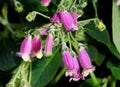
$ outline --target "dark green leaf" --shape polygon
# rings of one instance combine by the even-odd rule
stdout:
[[[40,60],[37,61],[33,63],[32,78],[31,82],[32,86],[33,87],[43,87],[50,82],[55,75],[57,71],[59,64],[60,61],[59,56],[59,52],[58,54],[59,49],[58,49],[54,51],[52,56],[48,57],[44,57]]]
[[[120,66],[120,60],[113,58],[112,58],[108,60],[107,63],[107,68],[110,69],[113,67],[117,67]]]
[[[4,71],[9,70],[16,66],[17,64],[18,66],[19,59],[16,55],[15,51],[16,53],[16,49],[15,45],[16,47],[15,43],[16,44],[11,38],[5,39],[5,38],[1,40],[0,41],[0,69]]]
[[[120,21],[120,7],[118,6],[116,6],[116,1],[113,0],[113,4],[112,13],[112,21],[113,19],[112,23],[113,35],[113,40],[117,49],[119,52],[120,54],[120,38],[119,40],[120,34],[120,23],[119,25]]]
[[[88,47],[87,51],[91,59],[91,61],[95,61],[98,56],[98,52],[96,48],[94,46],[90,45],[88,45]]]
[[[102,31],[102,32],[96,27],[94,23],[90,23],[85,25],[85,30],[88,35],[100,42],[106,45],[109,49],[116,57],[120,59],[120,55],[116,48],[115,47],[110,41],[110,38],[107,30]]]
[[[100,42],[101,42],[106,45],[109,46],[110,44],[110,40],[108,32],[105,28],[105,30],[101,32],[96,26],[94,23],[90,23],[84,26],[85,28],[86,33],[92,37],[93,38]]]
[[[106,55],[102,53],[99,52],[97,57],[99,58],[96,58],[95,63],[96,65],[100,66],[103,62],[105,59]]]
[[[114,45],[111,43],[109,47],[108,45],[109,50],[118,58],[120,59],[120,54]]]
[[[111,70],[112,74],[116,79],[120,80],[120,68],[116,67],[112,67]]]
[[[97,51],[97,49],[93,46],[89,45],[87,51],[92,61],[95,62],[96,65],[100,66],[103,62],[105,58],[105,54],[103,54]]]

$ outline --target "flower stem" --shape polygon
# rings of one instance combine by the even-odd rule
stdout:
[[[95,86],[98,86],[98,82],[96,77],[94,73],[92,72],[90,72],[90,75],[92,79]]]
[[[113,82],[112,80],[110,87],[116,87],[116,80],[114,80]]]
[[[92,2],[95,12],[95,17],[98,18],[97,7],[96,8],[96,3],[97,2],[93,1]]]
[[[15,75],[14,75],[12,80],[11,78],[12,81],[10,82],[16,82],[16,80],[18,76],[21,71],[21,68],[25,62],[23,61],[22,61],[19,66],[15,71]]]
[[[115,78],[111,76],[110,87],[116,87],[116,79]]]
[[[30,67],[29,65],[30,69],[29,74],[29,84],[31,84],[31,80],[32,72],[32,63],[30,63]]]
[[[58,82],[64,74],[66,70],[66,68],[64,66],[63,68],[60,72],[59,74],[58,72],[58,74],[54,80],[53,82],[54,84]]]
[[[74,37],[73,36],[71,32],[70,31],[70,35],[72,39],[73,39],[76,44],[78,44],[78,43]]]
[[[63,5],[64,0],[61,0],[60,3],[61,4]]]
[[[72,52],[71,40],[70,39],[70,35],[71,34],[67,33],[69,44],[70,49]]]
[[[73,6],[74,4],[75,6],[75,4],[77,0],[74,0]]]
[[[39,12],[34,11],[37,13],[37,14],[43,16],[45,18],[50,19],[50,17],[43,14]]]

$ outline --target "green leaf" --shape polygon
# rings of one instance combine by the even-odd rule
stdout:
[[[108,45],[109,50],[119,59],[120,59],[120,54],[114,45],[111,43],[109,47]]]
[[[83,27],[85,27],[85,32],[90,36],[100,42],[106,45],[109,49],[116,57],[120,59],[120,55],[118,51],[115,47],[110,41],[110,38],[107,30],[105,28],[105,30],[101,32],[96,26],[95,24],[91,22],[92,23],[87,24]]]
[[[111,70],[112,74],[116,79],[120,80],[120,68],[116,67],[112,67]]]
[[[32,78],[31,82],[32,86],[33,87],[43,87],[50,82],[55,75],[57,71],[59,64],[60,61],[59,56],[59,52],[58,54],[59,49],[58,47],[58,49],[54,51],[52,56],[48,57],[44,57],[40,60],[37,61],[33,63]]]
[[[111,70],[112,75],[117,79],[120,80],[120,73],[119,75],[120,71],[120,66],[119,68],[120,64],[120,60],[112,58],[111,59],[107,61],[107,68]]]
[[[120,66],[120,60],[114,58],[110,58],[107,62],[107,64],[106,64],[108,69],[111,69],[112,67],[116,67]]]
[[[93,46],[89,45],[87,51],[92,61],[95,62],[96,65],[100,66],[103,62],[105,58],[105,54],[103,54],[97,51],[97,49]]]
[[[96,58],[95,63],[96,65],[100,66],[103,62],[105,59],[106,55],[102,53],[99,52],[98,54],[98,58]]]
[[[118,6],[116,6],[116,1],[113,0],[113,4],[112,13],[112,25],[113,37],[113,41],[116,47],[120,54],[120,38],[119,40],[120,34],[120,23],[119,25],[120,21],[120,7]]]
[[[94,46],[90,45],[88,45],[88,47],[87,51],[91,59],[91,61],[95,61],[98,56],[98,52],[96,48]]]
[[[100,86],[95,86],[92,79],[90,79],[92,78],[88,79],[81,83],[79,87],[98,87]],[[99,84],[97,85],[100,85],[102,81],[100,78],[97,78],[97,80]]]
[[[104,31],[100,31],[96,26],[95,24],[91,22],[91,23],[88,24],[84,26],[85,28],[86,33],[91,36],[91,37],[104,44],[108,46],[110,45],[110,38],[107,30],[105,29]]]
[[[11,69],[18,65],[19,59],[16,55],[16,52],[15,54],[16,50],[16,46],[15,43],[16,45],[15,41],[14,41],[10,38],[6,38],[8,39],[5,38],[3,39],[1,39],[0,42],[0,68],[1,70],[6,71]]]

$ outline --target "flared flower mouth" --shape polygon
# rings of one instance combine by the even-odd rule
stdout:
[[[93,66],[91,66],[91,67],[87,69],[83,69],[82,74],[82,78],[84,81],[85,77],[87,77],[90,73],[95,71],[95,67]]]

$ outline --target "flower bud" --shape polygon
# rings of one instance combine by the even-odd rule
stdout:
[[[60,17],[58,12],[54,14],[52,18],[50,18],[50,21],[55,23],[59,23],[60,21]]]
[[[53,38],[52,34],[49,34],[47,37],[45,46],[44,53],[46,56],[50,56],[52,53],[53,40]]]
[[[29,22],[34,21],[36,16],[36,12],[34,11],[30,12],[29,12],[27,16],[26,17],[26,18]]]
[[[47,29],[44,29],[40,30],[40,35],[45,35],[47,33]]]
[[[42,54],[41,50],[42,46],[41,40],[40,40],[39,36],[35,36],[32,41],[32,52],[31,56],[33,57],[36,56],[37,58],[41,58],[42,57],[41,53]]]
[[[15,10],[19,12],[19,13],[23,11],[23,7],[21,3],[19,1],[15,1]]]
[[[51,0],[41,0],[41,4],[44,6],[48,6],[50,4]]]

